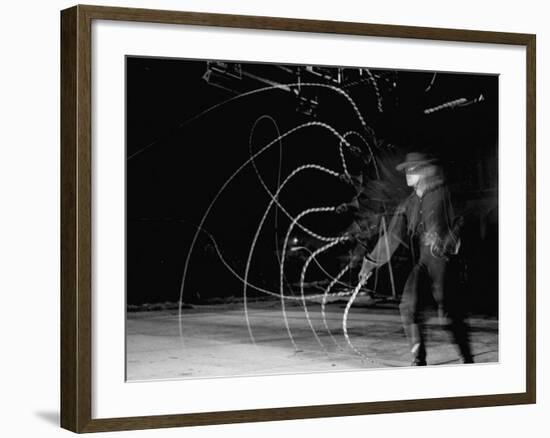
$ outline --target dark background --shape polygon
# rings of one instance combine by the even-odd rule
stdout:
[[[232,64],[190,60],[127,57],[127,303],[134,304],[177,301],[189,245],[210,202],[227,179],[251,155],[280,135],[303,123],[317,120],[328,124],[339,132],[357,131],[369,140],[377,157],[391,168],[410,150],[421,150],[435,154],[444,166],[452,190],[455,209],[467,219],[463,231],[461,284],[475,311],[497,313],[498,302],[498,77],[490,75],[378,70],[370,69],[370,75],[353,68],[307,70],[304,66],[281,66],[266,64]],[[250,164],[230,183],[214,205],[204,224],[228,263],[242,276],[254,233],[270,199]],[[276,191],[277,183],[299,165],[313,162],[342,173],[337,138],[322,128],[313,127],[291,134],[259,157],[255,163],[270,190]],[[182,301],[203,301],[216,297],[242,296],[242,286],[220,261],[212,240],[202,232],[192,253]],[[354,196],[349,187],[334,178],[316,171],[302,172],[283,189],[280,201],[293,216],[310,207],[338,205]],[[278,290],[278,253],[290,221],[274,208],[265,223],[251,265],[250,282],[271,290]],[[201,115],[204,111],[241,93],[267,86],[265,80],[277,83],[295,83],[299,74],[301,81],[334,84],[349,93],[372,132],[365,132],[349,102],[340,94],[325,88],[304,87],[297,93],[274,89],[235,99]],[[339,235],[350,224],[347,215],[319,214],[303,223],[323,235]],[[319,259],[333,275],[338,271],[350,248],[338,248]],[[484,100],[466,106],[449,108],[425,115],[424,110],[459,98],[474,99],[482,95]],[[288,260],[288,281],[297,282],[305,254],[291,254]],[[407,259],[398,254],[393,264],[399,293],[409,268]],[[380,270],[377,292],[390,294],[387,272]],[[361,161],[346,153],[346,159],[352,172],[361,167]],[[312,249],[319,245],[297,232],[294,237]],[[308,281],[324,278],[314,267],[308,273]],[[352,144],[363,147],[357,136],[348,138]],[[339,71],[341,83],[332,82]],[[396,196],[404,187],[396,187]],[[210,71],[209,82],[203,78]]]

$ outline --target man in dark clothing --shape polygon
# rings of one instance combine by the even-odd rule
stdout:
[[[422,312],[424,305],[423,285],[427,280],[431,285],[432,295],[438,307],[439,317],[447,319],[446,327],[451,333],[464,363],[473,362],[468,339],[468,332],[465,320],[464,303],[457,294],[456,287],[449,282],[449,271],[452,257],[458,253],[460,246],[457,230],[457,225],[452,208],[449,191],[445,183],[441,172],[434,159],[422,153],[415,152],[407,154],[405,161],[396,167],[398,171],[405,171],[408,186],[413,188],[413,192],[398,207],[384,236],[380,238],[374,249],[364,257],[359,279],[364,284],[374,269],[388,262],[401,243],[411,247],[414,265],[406,281],[401,300],[400,311],[405,331],[410,344],[413,359],[412,365],[426,365],[426,353]]]

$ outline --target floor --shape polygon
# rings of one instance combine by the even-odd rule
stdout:
[[[410,366],[409,347],[402,328],[397,304],[389,302],[374,305],[357,303],[350,309],[346,323],[348,338],[344,336],[343,323],[345,302],[334,302],[327,305],[325,313],[326,327],[324,323],[320,304],[308,303],[308,317],[299,302],[285,308],[289,331],[286,326],[279,301],[248,303],[246,316],[242,303],[210,305],[197,305],[181,310],[181,335],[177,309],[127,313],[127,380],[173,379],[320,372],[355,369]],[[473,315],[469,320],[472,349],[477,363],[498,361],[498,319]],[[428,365],[460,364],[455,347],[449,342],[450,336],[441,326],[436,314],[427,314],[427,335]],[[250,331],[245,324],[248,316]]]

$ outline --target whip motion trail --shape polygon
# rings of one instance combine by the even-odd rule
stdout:
[[[296,350],[297,348],[288,321],[285,305],[285,301],[289,299],[295,300],[295,296],[285,296],[284,287],[285,282],[292,293],[292,288],[286,279],[285,268],[285,259],[291,231],[296,227],[309,236],[326,244],[323,248],[327,249],[337,244],[348,240],[347,236],[339,236],[327,237],[303,225],[300,221],[307,213],[335,212],[336,207],[309,209],[295,216],[279,201],[281,191],[298,173],[308,170],[317,171],[337,178],[338,182],[349,181],[351,177],[344,152],[344,148],[356,155],[362,151],[348,142],[348,137],[355,136],[361,141],[364,147],[363,153],[368,149],[368,162],[372,162],[378,176],[377,163],[370,144],[362,134],[356,131],[349,131],[342,135],[333,127],[321,121],[313,121],[302,124],[281,133],[274,119],[266,114],[256,119],[250,132],[249,145],[250,156],[223,183],[207,207],[198,225],[187,252],[180,287],[178,314],[179,335],[183,343],[182,320],[182,307],[185,287],[189,271],[189,266],[199,234],[203,229],[207,218],[223,192],[227,190],[232,181],[249,165],[254,171],[261,186],[270,199],[252,238],[243,274],[239,274],[224,258],[217,244],[211,235],[216,252],[223,265],[242,283],[245,321],[251,342],[255,343],[250,320],[247,289],[251,288],[259,292],[280,298],[282,315],[289,338]],[[323,166],[314,163],[300,165],[281,182],[283,140],[300,131],[317,127],[323,129],[338,139],[338,151],[343,172],[346,178],[342,180],[342,175]],[[278,262],[280,266],[280,289],[278,294],[263,287],[259,287],[248,281],[254,257],[254,251],[266,220],[274,206],[275,218],[277,224],[279,211],[285,215],[291,222],[280,252],[276,251]],[[374,139],[374,132],[366,123],[357,106],[350,96],[340,88],[331,85],[318,83],[293,83],[295,84],[274,85],[246,92],[213,106],[180,124],[181,127],[231,102],[259,93],[281,88],[306,87],[326,88],[342,96],[352,109],[363,130],[369,137]],[[339,282],[341,275],[337,278],[329,274],[327,279],[331,282],[324,294],[313,296],[304,294],[304,278],[308,267],[313,261],[320,267],[322,272],[328,274],[318,261],[316,257],[324,251],[317,249],[311,253],[303,267],[300,282],[301,300],[307,322],[318,343],[323,346],[313,327],[307,307],[307,301],[321,298],[323,322],[326,327],[326,301],[330,295],[329,291]],[[255,160],[276,144],[279,146],[279,158],[277,183],[275,191],[269,188],[260,172]],[[256,152],[252,153],[252,136],[258,123],[264,119],[272,122],[277,132],[277,137]],[[154,142],[128,156],[128,161],[153,146]],[[337,292],[340,297],[350,296],[349,292]],[[372,83],[379,99],[376,83]]]

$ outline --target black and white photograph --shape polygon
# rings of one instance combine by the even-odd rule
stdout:
[[[336,437],[363,435],[379,438],[540,437],[548,427],[550,379],[540,378],[550,361],[546,290],[550,287],[550,232],[543,225],[550,222],[548,139],[550,25],[545,2],[465,1],[453,6],[433,0],[376,2],[174,0],[42,1],[3,2],[1,79],[2,137],[0,172],[2,192],[0,289],[2,293],[2,436],[47,438],[96,433],[102,438],[143,437],[227,438]]]
[[[371,67],[280,64],[126,56],[126,226],[126,380],[179,379],[341,371],[374,368],[480,364],[499,361],[498,208],[498,75],[434,71],[392,70]]]

